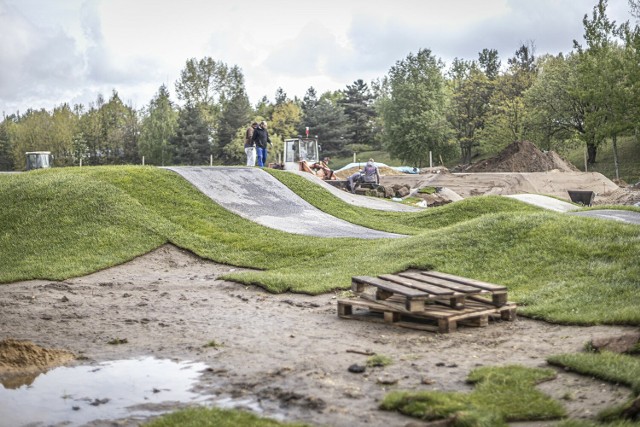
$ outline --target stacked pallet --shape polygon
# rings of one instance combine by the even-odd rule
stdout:
[[[434,271],[409,270],[401,273],[384,275],[376,277],[358,276],[352,277],[352,290],[357,297],[338,300],[338,315],[342,318],[383,322],[398,326],[443,333],[456,331],[458,324],[473,326],[487,326],[489,318],[498,317],[504,320],[515,320],[516,305],[507,301],[507,287],[476,280]],[[356,312],[353,308],[365,308],[364,312]],[[373,289],[374,293],[366,292]]]

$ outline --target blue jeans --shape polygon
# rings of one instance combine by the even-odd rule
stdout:
[[[263,147],[256,147],[257,160],[257,164],[259,167],[263,167],[266,165],[267,155],[267,151],[266,147],[262,148]]]

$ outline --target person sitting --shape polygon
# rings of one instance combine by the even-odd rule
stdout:
[[[359,171],[352,175],[348,177],[348,187],[352,193],[355,193],[356,186],[360,183],[374,183],[378,185],[380,181],[380,176],[378,167],[375,164],[374,160],[370,158],[362,171]]]
[[[317,162],[311,165],[311,168],[317,176],[319,172],[323,180],[333,180],[337,179],[335,173],[330,169],[328,165],[330,161],[330,157],[326,157],[321,161]]]

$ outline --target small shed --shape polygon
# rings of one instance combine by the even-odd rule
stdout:
[[[26,170],[38,169],[43,168],[50,168],[53,163],[53,157],[49,151],[35,151],[33,152],[26,152]]]

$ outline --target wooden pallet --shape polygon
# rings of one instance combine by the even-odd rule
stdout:
[[[491,303],[497,307],[507,304],[507,288],[503,286],[433,271],[408,270],[408,271],[396,274],[381,275],[376,278],[367,276],[358,276],[352,277],[352,291],[358,294],[362,293],[366,287],[371,286],[376,287],[376,300],[384,300],[394,295],[404,297],[405,307],[410,312],[423,312],[426,301],[448,299],[450,307],[458,309],[464,309],[467,298],[482,295],[491,296]]]
[[[516,305],[507,301],[507,291],[506,287],[453,275],[431,271],[411,270],[393,275],[382,275],[378,277],[358,276],[352,278],[352,290],[357,294],[356,298],[338,300],[338,315],[343,318],[381,322],[415,329],[446,333],[455,331],[458,324],[481,327],[487,325],[490,318],[500,318],[504,320],[514,320],[516,315]],[[371,287],[375,288],[375,294],[371,295],[364,292]],[[365,309],[356,313],[355,309]]]
[[[361,297],[338,300],[338,316],[342,318],[384,323],[407,328],[443,333],[456,332],[458,324],[479,327],[487,326],[490,318],[500,318],[504,320],[516,320],[516,304],[509,303],[497,308],[488,302],[476,301],[468,302],[466,307],[461,310],[452,308],[446,305],[431,304],[422,312],[410,312],[403,308],[403,301],[396,297],[392,297],[384,304]],[[353,308],[364,308],[368,311],[356,312]]]

